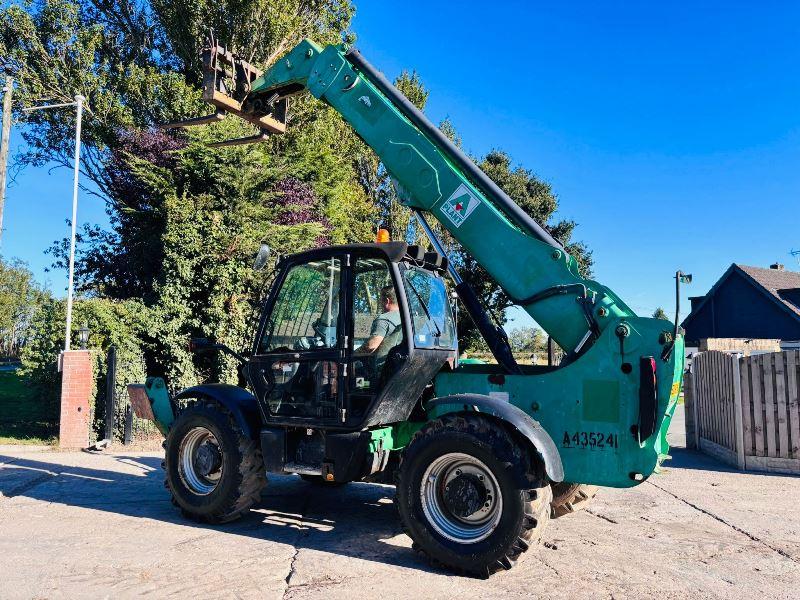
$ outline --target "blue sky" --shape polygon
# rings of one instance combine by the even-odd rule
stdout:
[[[594,251],[596,279],[615,290],[642,315],[660,306],[673,311],[673,273],[678,267],[696,276],[686,295],[703,295],[732,261],[765,267],[776,260],[799,269],[789,252],[800,244],[800,3],[615,3],[451,2],[407,0],[401,3],[359,1],[354,27],[362,53],[392,79],[404,68],[416,68],[431,93],[426,112],[435,123],[448,116],[458,129],[469,152],[479,155],[498,147],[554,186],[562,204],[558,216],[578,221],[576,235]],[[70,211],[71,171],[24,170],[7,193],[3,255],[22,258],[60,294],[66,277],[60,272],[43,275],[49,260],[42,252],[53,240],[69,233],[65,221]],[[83,194],[79,222],[107,222],[100,200]]]

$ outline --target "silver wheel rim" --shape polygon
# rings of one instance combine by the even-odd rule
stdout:
[[[178,454],[179,475],[184,485],[194,493],[200,495],[207,495],[214,491],[221,480],[223,469],[222,451],[216,438],[211,431],[203,427],[195,427],[186,434],[181,442]],[[216,447],[216,451],[219,452],[220,462],[218,468],[206,474],[201,473],[197,464],[198,454],[206,443]]]
[[[496,528],[502,515],[502,495],[498,482],[490,469],[481,461],[470,455],[462,453],[448,453],[434,460],[425,471],[420,488],[422,509],[430,525],[441,535],[449,540],[464,544],[477,543],[487,538]],[[462,517],[453,514],[444,503],[443,496],[446,486],[462,473],[474,475],[483,483],[487,492],[487,499],[485,505],[470,516]]]

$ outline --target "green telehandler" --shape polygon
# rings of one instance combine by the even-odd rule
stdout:
[[[390,174],[402,203],[413,212],[430,240],[430,250],[400,242],[342,245],[311,250],[281,258],[255,328],[254,342],[244,355],[206,340],[194,340],[196,350],[221,350],[237,356],[247,387],[205,383],[168,396],[163,380],[152,378],[136,392],[166,437],[166,484],[177,506],[190,518],[216,524],[237,518],[258,500],[268,473],[294,473],[325,486],[361,480],[394,483],[400,518],[416,549],[453,570],[482,577],[511,566],[540,537],[551,516],[563,515],[591,498],[595,486],[631,487],[647,479],[668,454],[666,434],[680,391],[684,361],[683,336],[676,322],[639,317],[610,288],[581,276],[575,259],[542,227],[527,215],[354,49],[344,45],[321,47],[305,39],[263,73],[212,41],[203,52],[203,97],[217,109],[214,114],[169,125],[182,127],[215,122],[231,114],[255,124],[258,135],[215,144],[221,146],[257,142],[285,130],[290,97],[307,91],[333,108],[377,154]],[[435,218],[496,281],[513,302],[524,308],[566,353],[559,366],[520,365],[514,360],[505,333],[490,320],[472,289],[459,276],[429,224]],[[494,354],[496,364],[459,363],[453,308],[444,278],[451,277],[457,295]],[[676,295],[688,276],[676,273]]]

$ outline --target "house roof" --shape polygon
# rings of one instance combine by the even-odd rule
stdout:
[[[757,289],[762,292],[765,296],[795,318],[800,320],[800,272],[765,268],[736,264],[732,264],[708,292],[703,299],[691,312],[683,322],[684,325],[698,313],[721,285],[725,281],[735,272],[739,273]]]
[[[755,267],[736,264],[738,268],[763,288],[777,301],[794,314],[800,317],[800,272]]]

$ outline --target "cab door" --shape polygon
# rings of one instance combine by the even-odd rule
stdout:
[[[248,377],[263,408],[271,421],[288,422],[296,421],[331,422],[341,420],[340,413],[343,406],[343,384],[344,370],[343,355],[342,276],[343,254],[291,265],[285,272],[278,292],[262,323],[260,336],[255,354],[248,363]]]
[[[408,351],[400,293],[395,281],[392,268],[385,258],[373,256],[356,257],[351,268],[349,302],[352,307],[348,337],[352,340],[349,356],[350,367],[347,382],[347,417],[353,423],[360,423],[388,383],[408,358]]]

